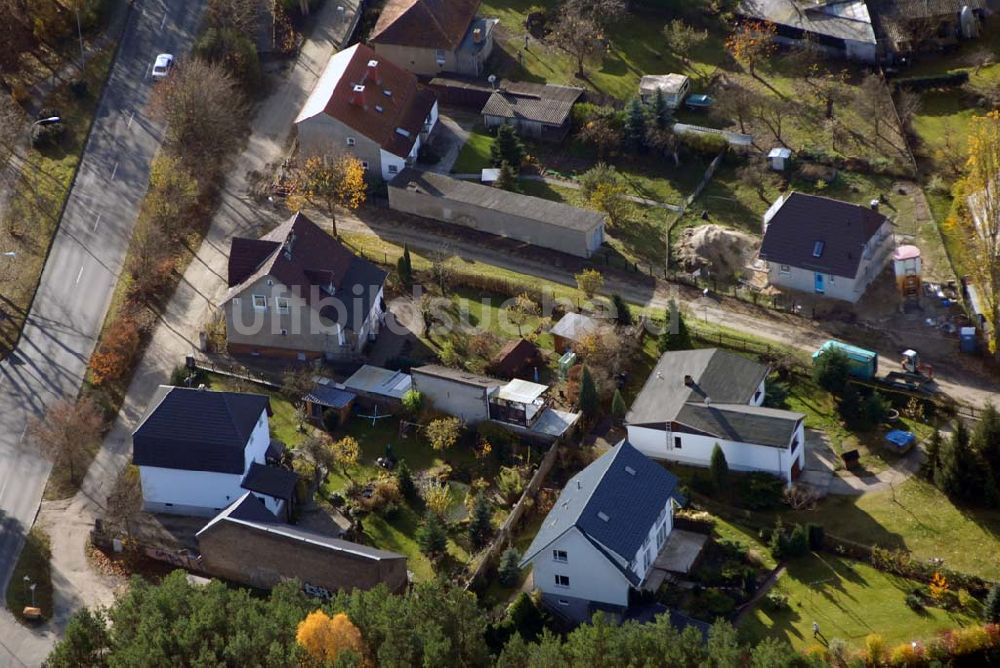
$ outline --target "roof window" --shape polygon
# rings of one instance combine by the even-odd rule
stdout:
[[[605,522],[608,522],[610,518],[607,514],[602,511],[601,511],[597,513],[599,519],[600,519]]]
[[[375,105],[375,109],[378,113],[382,113],[384,110],[384,108],[380,105]]]
[[[635,469],[630,466],[625,466],[624,471],[628,474],[633,476],[637,475]]]
[[[825,241],[816,241],[814,245],[813,252],[813,257],[817,258],[821,257],[825,246]]]
[[[396,133],[404,137],[408,138],[411,136],[409,131],[403,128],[397,127],[395,130]]]

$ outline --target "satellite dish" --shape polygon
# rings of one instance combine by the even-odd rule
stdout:
[[[490,74],[487,79],[491,86],[495,89],[496,87],[496,82],[497,78],[495,74]]]

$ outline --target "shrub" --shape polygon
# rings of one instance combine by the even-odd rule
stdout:
[[[423,396],[418,390],[410,389],[402,396],[402,406],[410,416],[418,415],[423,406]]]
[[[412,501],[417,497],[417,493],[410,469],[405,460],[400,460],[396,469],[396,476],[399,490],[403,498],[408,501]]]
[[[322,424],[324,429],[329,433],[333,433],[339,425],[340,420],[340,416],[338,412],[331,409],[326,409],[322,415]]]
[[[135,320],[127,316],[120,316],[113,321],[103,338],[100,347],[90,360],[90,371],[94,385],[100,385],[121,379],[129,370],[134,357],[138,351],[140,340],[139,328]]]
[[[905,601],[906,605],[913,610],[918,612],[924,609],[923,597],[912,591],[906,594]]]
[[[508,547],[502,554],[497,572],[499,582],[506,587],[512,587],[517,584],[520,577],[520,571],[519,564],[520,556],[517,550],[512,547]]]
[[[766,597],[766,603],[769,610],[774,611],[779,611],[788,609],[789,607],[788,597],[784,594],[772,591]]]
[[[1000,584],[993,584],[985,600],[983,614],[985,621],[991,623],[1000,623]]]
[[[828,350],[815,360],[813,368],[813,378],[822,388],[838,396],[844,393],[847,387],[850,374],[850,360],[841,350]]]
[[[522,474],[519,469],[511,467],[501,467],[497,479],[497,486],[505,501],[509,503],[513,503],[519,498],[523,491],[524,487],[524,482]]]
[[[877,666],[883,664],[886,658],[887,648],[884,638],[880,634],[872,633],[865,638],[865,654],[869,665]]]
[[[751,472],[737,477],[736,483],[737,504],[751,510],[763,510],[776,508],[780,505],[784,492],[784,482],[775,476],[762,472]]]

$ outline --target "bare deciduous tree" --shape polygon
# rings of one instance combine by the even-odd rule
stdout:
[[[549,36],[553,44],[567,52],[575,58],[577,65],[577,76],[582,78],[585,74],[585,62],[590,58],[601,52],[604,48],[602,43],[603,33],[599,24],[591,17],[578,11],[572,11],[568,8],[561,12]]]
[[[83,396],[78,401],[62,400],[51,405],[43,416],[32,418],[28,426],[27,434],[31,442],[51,461],[56,469],[64,469],[71,482],[77,484],[81,481],[94,448],[99,445],[104,427],[104,418],[99,407],[89,396]]]
[[[111,522],[123,526],[130,541],[133,537],[133,521],[136,515],[141,511],[143,504],[143,497],[141,485],[141,480],[138,468],[132,465],[126,465],[120,472],[106,502],[106,515]]]
[[[152,108],[167,124],[165,136],[167,146],[203,165],[217,162],[237,146],[241,136],[246,116],[243,97],[236,83],[221,66],[195,58],[177,66],[168,78],[158,84],[153,93]]]

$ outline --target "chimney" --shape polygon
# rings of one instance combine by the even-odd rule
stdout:
[[[710,407],[711,403],[710,397],[705,395],[704,402],[705,407]]]
[[[694,384],[692,376],[688,374],[684,375],[684,385],[689,387],[693,385]]]
[[[365,90],[365,85],[361,84],[357,84],[353,86],[351,99],[350,102],[352,105],[364,108],[367,108]]]
[[[870,201],[870,207],[872,211],[878,212],[880,203],[878,199],[873,199],[871,200]]]
[[[478,44],[483,41],[483,31],[481,27],[473,28],[472,35],[473,43]]]
[[[370,81],[378,85],[382,85],[382,78],[379,66],[379,61],[375,59],[368,60],[367,66],[366,81]]]

